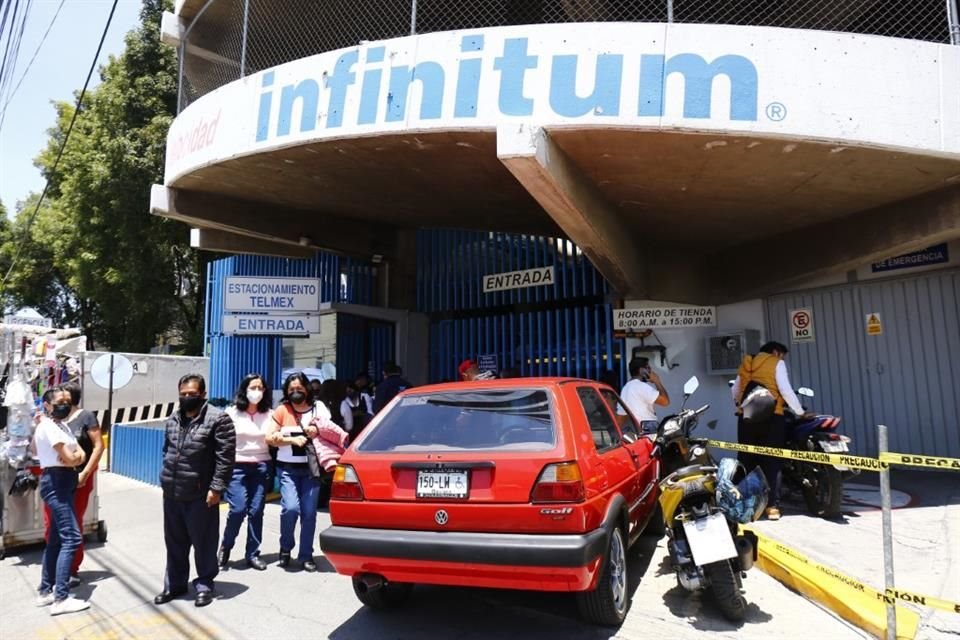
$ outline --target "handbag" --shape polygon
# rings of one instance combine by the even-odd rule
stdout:
[[[303,446],[306,456],[311,478],[318,480],[325,476],[325,470],[320,465],[318,455],[312,438],[307,438],[306,444]],[[315,418],[316,410],[316,404],[313,411]]]

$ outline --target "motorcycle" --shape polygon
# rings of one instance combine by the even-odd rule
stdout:
[[[839,465],[821,464],[796,460],[784,460],[782,467],[782,483],[787,490],[802,495],[809,512],[813,515],[830,518],[840,515],[843,482],[859,473],[858,470]],[[787,419],[786,448],[801,451],[832,453],[848,453],[851,439],[838,433],[839,417],[824,414],[805,419],[787,410],[785,414]],[[815,397],[812,389],[802,387],[796,391],[798,395],[808,398]]]
[[[757,520],[766,507],[769,488],[761,470],[756,468],[735,485],[734,481],[744,468],[733,458],[723,459],[718,465],[714,464],[703,441],[690,439],[690,433],[696,425],[697,419],[710,405],[695,410],[682,410],[679,414],[665,418],[658,427],[657,442],[667,474],[660,482],[659,507],[668,539],[668,552],[679,585],[689,591],[708,590],[726,618],[732,621],[743,620],[747,603],[742,594],[742,579],[757,559],[757,537],[749,531],[739,536],[737,525]],[[684,385],[684,404],[700,385],[695,376]]]

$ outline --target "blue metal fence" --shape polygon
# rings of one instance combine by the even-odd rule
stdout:
[[[420,230],[417,239],[417,310],[428,313],[443,311],[490,308],[509,305],[528,304],[604,296],[610,291],[608,284],[580,250],[569,240],[549,237],[510,234],[495,232],[475,232],[455,230]],[[552,285],[528,287],[487,293],[483,293],[483,277],[489,275],[550,266],[555,268],[555,281]]]
[[[385,361],[395,359],[395,332],[393,323],[381,321],[340,313],[337,317],[337,369],[338,377],[343,380],[350,380],[361,371],[368,372],[372,380],[377,381],[380,377]]]
[[[162,450],[164,438],[163,420],[129,424],[115,424],[110,428],[110,451],[111,472],[144,482],[159,487],[159,477],[162,464]]]
[[[614,338],[610,324],[611,308],[606,304],[538,311],[519,312],[451,320],[442,320],[431,325],[430,372],[432,381],[459,380],[457,366],[463,359],[494,355],[500,370],[516,368],[521,376],[568,376],[598,379],[608,369],[614,370],[621,381],[625,380],[626,363],[623,354],[623,340]]]
[[[282,338],[278,336],[226,336],[222,334],[221,319],[224,313],[224,288],[227,276],[305,277],[318,278],[321,284],[320,298],[322,303],[339,302],[369,305],[375,304],[376,270],[374,265],[318,251],[314,259],[292,259],[268,256],[238,255],[211,262],[208,267],[207,310],[205,323],[210,366],[209,397],[217,399],[228,399],[232,397],[235,383],[248,373],[259,372],[276,388],[280,385],[282,369]]]

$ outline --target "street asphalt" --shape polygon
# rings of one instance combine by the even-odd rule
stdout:
[[[633,600],[628,617],[620,629],[595,628],[579,620],[573,595],[419,586],[404,610],[381,613],[363,608],[353,594],[350,579],[336,574],[316,550],[320,572],[312,574],[278,568],[279,504],[267,504],[263,556],[272,566],[260,573],[238,563],[217,577],[218,599],[208,607],[198,610],[189,596],[160,607],[151,600],[161,590],[164,560],[160,489],[113,474],[100,473],[100,517],[108,523],[110,539],[104,544],[90,543],[76,595],[91,599],[90,611],[55,617],[34,605],[41,551],[37,548],[10,549],[0,565],[0,638],[75,639],[273,638],[390,639],[573,638],[596,639],[701,638],[706,631],[713,637],[745,639],[798,638],[864,638],[869,636],[754,569],[744,582],[749,614],[743,624],[726,623],[708,598],[679,589],[669,565],[664,540],[641,539],[633,551],[629,568]],[[952,476],[937,473],[940,489],[896,514],[898,586],[960,600],[956,542],[960,526],[960,489]],[[767,533],[877,587],[883,587],[878,509],[849,503],[846,516],[835,522],[814,519],[789,508],[781,522],[760,524]],[[958,638],[953,614],[925,616],[922,637]],[[318,516],[318,532],[330,524],[327,514]],[[242,533],[235,549],[244,547]],[[905,492],[920,493],[909,485]]]

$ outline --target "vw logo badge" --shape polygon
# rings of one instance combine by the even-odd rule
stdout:
[[[442,526],[447,524],[449,518],[448,513],[444,510],[438,510],[435,514],[435,520],[437,524]]]

